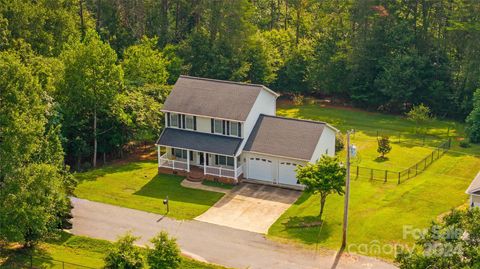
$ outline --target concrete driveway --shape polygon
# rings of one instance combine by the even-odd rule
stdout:
[[[246,183],[244,183],[225,196],[207,211],[203,214],[197,217],[196,220],[229,227],[253,232],[266,234],[270,226],[282,215],[285,210],[289,208],[291,204],[295,202],[301,193],[300,191],[290,190],[276,187]]]

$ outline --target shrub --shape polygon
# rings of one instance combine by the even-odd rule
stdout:
[[[132,236],[129,232],[125,236],[121,237],[114,243],[112,247],[107,253],[105,259],[105,268],[118,269],[135,269],[144,267],[144,261],[143,256],[140,249],[133,244],[139,238]]]
[[[391,148],[389,137],[385,136],[382,136],[378,141],[378,145],[377,152],[382,154],[381,157],[384,158],[385,156],[385,154],[387,154],[391,151],[392,147]]]
[[[459,144],[459,146],[463,148],[467,148],[471,147],[470,143],[466,141],[461,141]]]
[[[294,94],[292,100],[294,105],[303,105],[305,100],[304,96],[300,94]]]
[[[342,133],[338,132],[336,135],[335,140],[335,151],[338,152],[342,151],[344,149],[345,145],[345,141],[344,137]]]
[[[150,241],[154,244],[154,248],[148,250],[147,261],[150,268],[155,269],[171,269],[178,268],[181,262],[180,251],[175,239],[173,238],[169,238],[166,232],[162,231],[155,237]]]

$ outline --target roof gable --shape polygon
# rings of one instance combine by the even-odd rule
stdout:
[[[240,121],[245,121],[261,90],[266,90],[277,96],[276,93],[261,85],[209,79],[185,76],[180,76],[165,102],[162,111],[168,111],[203,116]]]
[[[473,194],[479,191],[480,191],[480,170],[479,172],[472,182],[471,183],[466,192],[468,194]]]
[[[310,160],[326,125],[325,123],[312,121],[263,115],[261,115],[258,120],[247,141],[244,150],[247,151],[297,159],[306,160]]]

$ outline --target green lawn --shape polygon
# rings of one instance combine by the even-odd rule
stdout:
[[[38,268],[63,268],[62,261],[66,263],[64,268],[85,268],[83,266],[93,268],[103,268],[104,264],[103,259],[107,250],[111,247],[111,242],[79,236],[74,236],[67,233],[63,233],[59,239],[43,243],[36,247],[33,252],[33,264]],[[0,250],[0,267],[6,266],[14,264],[30,264],[30,252],[24,251],[18,251]],[[187,258],[183,258],[180,268],[193,269],[222,269],[223,267],[200,262]],[[5,259],[4,264],[2,265],[2,259]]]
[[[412,237],[403,238],[403,227],[409,225],[415,228],[426,228],[433,219],[455,207],[464,206],[468,199],[465,190],[480,168],[480,145],[466,149],[460,148],[455,140],[451,151],[435,162],[422,174],[399,185],[392,183],[371,182],[365,179],[353,180],[351,184],[351,196],[349,220],[349,241],[351,251],[392,259],[394,254],[387,251],[377,252],[373,246],[391,244],[410,244],[414,241]],[[279,110],[280,115],[322,120],[332,123],[343,131],[347,128],[355,128],[358,132],[353,140],[359,147],[362,165],[374,165],[373,156],[374,149],[368,148],[372,140],[376,143],[376,128],[394,136],[395,132],[401,132],[407,144],[396,144],[390,155],[392,167],[403,167],[415,162],[416,150],[422,159],[431,149],[410,145],[420,142],[407,132],[414,130],[414,125],[401,117],[310,105],[298,107],[284,107]],[[341,240],[344,198],[333,194],[327,199],[324,225],[313,228],[290,228],[297,223],[317,220],[319,209],[319,196],[315,195],[303,194],[295,204],[285,212],[269,230],[270,237],[297,242],[312,247],[322,246],[333,249],[339,248]],[[446,134],[448,126],[456,126],[449,134],[463,134],[462,125],[449,122],[435,121],[429,125],[430,132],[440,135]],[[360,249],[357,244],[369,244],[370,248]]]
[[[150,212],[162,214],[166,214],[166,208],[163,204],[163,200],[168,196],[169,200],[170,210],[168,216],[179,219],[192,219],[204,212],[222,197],[222,193],[186,188],[180,185],[183,178],[178,176],[170,175],[157,174],[157,162],[133,162],[128,164],[107,166],[83,173],[79,173],[74,176],[80,181],[74,193],[77,197],[86,199]]]

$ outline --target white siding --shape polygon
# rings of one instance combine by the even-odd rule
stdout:
[[[259,94],[250,112],[247,117],[242,129],[242,134],[245,139],[240,147],[241,151],[242,150],[250,134],[258,119],[260,114],[275,116],[276,114],[276,102],[277,96],[274,95],[266,90],[262,90]]]
[[[319,159],[320,159],[322,155],[327,154],[330,156],[334,156],[335,154],[335,138],[336,132],[326,125],[315,149],[311,159],[310,162],[315,162]]]
[[[480,207],[480,196],[478,195],[471,195],[471,205],[473,202],[473,206],[476,207]]]
[[[197,116],[196,118],[197,124],[197,131],[200,132],[210,133],[211,131],[211,120],[210,118]]]

